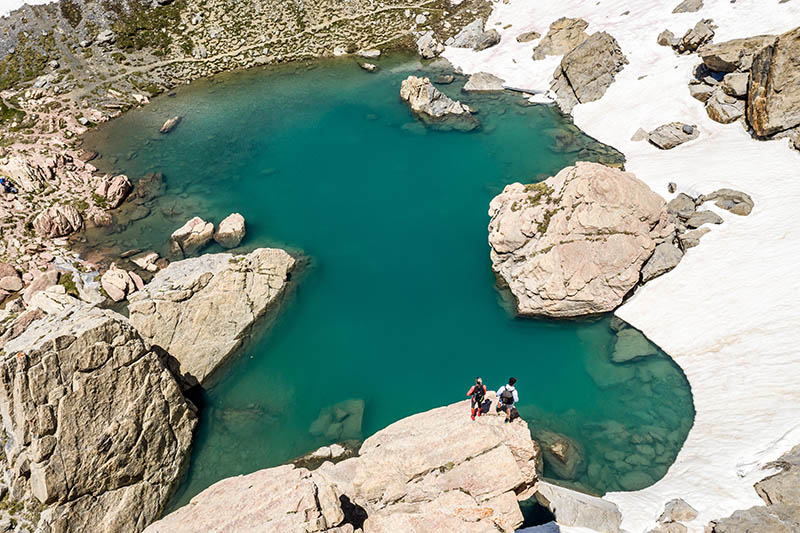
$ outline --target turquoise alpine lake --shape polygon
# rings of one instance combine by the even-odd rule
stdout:
[[[403,55],[381,58],[377,73],[363,72],[353,59],[335,59],[251,70],[194,82],[89,132],[83,147],[100,152],[99,169],[128,174],[134,181],[149,172],[163,172],[167,190],[151,203],[127,203],[116,215],[113,227],[88,232],[87,254],[111,258],[128,249],[155,249],[166,256],[169,235],[195,214],[215,223],[235,211],[247,220],[247,235],[240,252],[261,246],[283,247],[303,259],[277,317],[254,338],[201,395],[200,416],[188,473],[170,507],[177,507],[219,479],[277,465],[333,442],[366,437],[402,417],[463,399],[477,375],[495,391],[512,375],[518,379],[520,413],[545,449],[545,476],[592,493],[643,488],[663,477],[691,428],[694,412],[689,385],[677,365],[653,345],[639,358],[619,365],[611,360],[622,323],[607,316],[571,322],[515,318],[507,295],[496,288],[487,245],[488,203],[507,183],[539,181],[580,159],[621,163],[621,155],[587,137],[552,107],[527,105],[519,94],[462,94],[463,76],[441,90],[475,108],[481,126],[473,132],[440,131],[418,122],[398,96],[401,81],[410,74],[434,77],[448,70]],[[167,135],[157,132],[164,120],[178,114],[183,121]],[[548,451],[557,442],[565,454]],[[203,252],[222,252],[215,244]]]

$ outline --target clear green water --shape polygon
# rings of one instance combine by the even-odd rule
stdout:
[[[401,79],[423,67],[407,57],[382,58],[379,74],[365,74],[349,59],[245,72],[193,84],[104,126],[87,137],[86,144],[102,153],[97,165],[137,177],[154,170],[165,173],[166,195],[145,207],[150,217],[89,235],[91,247],[106,251],[143,247],[164,250],[169,234],[195,213],[216,222],[234,210],[243,213],[249,226],[245,246],[280,246],[303,252],[309,259],[274,326],[246,350],[206,393],[188,476],[172,504],[179,505],[218,479],[282,463],[336,439],[311,435],[308,429],[324,407],[353,397],[365,401],[361,438],[406,415],[462,399],[476,374],[495,390],[512,374],[519,378],[520,411],[537,437],[549,430],[569,436],[582,450],[582,459],[568,482],[592,492],[640,488],[659,480],[673,460],[691,425],[694,413],[689,386],[681,372],[663,353],[622,366],[609,361],[615,338],[608,317],[582,321],[550,321],[513,318],[493,281],[487,243],[488,203],[508,182],[540,180],[576,160],[608,157],[607,150],[585,137],[550,107],[521,105],[517,95],[467,97],[458,93],[463,79],[443,89],[478,109],[482,128],[472,133],[432,131],[417,122],[397,96]],[[185,120],[169,136],[156,133],[166,117],[181,114]],[[557,477],[558,471],[547,465],[546,475]]]

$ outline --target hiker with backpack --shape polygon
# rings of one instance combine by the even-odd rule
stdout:
[[[482,407],[487,390],[480,377],[477,377],[475,381],[475,385],[472,386],[466,394],[471,397],[471,418],[474,422],[476,415],[480,417],[482,413]]]
[[[498,400],[497,409],[498,412],[503,411],[505,412],[505,423],[511,422],[512,418],[512,414],[515,410],[514,406],[519,400],[517,391],[515,388],[516,378],[511,377],[506,385],[502,386],[497,392],[497,396]]]

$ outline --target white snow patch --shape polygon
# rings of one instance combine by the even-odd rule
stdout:
[[[653,527],[666,502],[680,496],[700,512],[689,531],[701,531],[708,521],[764,502],[754,493],[753,484],[771,473],[763,467],[800,442],[800,279],[796,263],[800,257],[800,226],[795,222],[800,199],[800,153],[789,149],[787,140],[760,142],[753,140],[739,123],[724,125],[709,120],[700,102],[690,97],[687,86],[693,67],[701,62],[697,56],[677,56],[670,48],[657,45],[656,36],[665,28],[680,36],[702,18],[712,18],[718,27],[714,42],[760,34],[785,32],[800,24],[800,3],[757,0],[708,0],[698,13],[671,14],[679,0],[605,0],[599,3],[580,0],[512,0],[507,4],[497,2],[487,24],[502,33],[501,44],[480,52],[449,47],[443,55],[466,73],[486,71],[505,79],[508,85],[546,91],[560,57],[532,61],[533,43],[517,43],[515,36],[527,30],[545,34],[550,23],[563,16],[583,18],[589,22],[587,32],[606,31],[616,38],[629,62],[600,101],[578,105],[573,112],[575,123],[589,135],[622,151],[627,157],[626,168],[667,198],[667,183],[676,182],[679,191],[694,195],[729,186],[752,195],[756,208],[745,218],[719,210],[726,222],[703,237],[700,246],[689,251],[675,270],[649,283],[616,312],[619,316],[638,328],[671,355],[685,373],[691,384],[697,419],[677,459],[663,479],[647,489],[626,493],[610,493],[605,498],[618,504],[624,516],[623,529],[641,533]],[[648,143],[629,140],[639,127],[648,130],[672,120],[699,125],[700,138],[669,151],[660,151]]]

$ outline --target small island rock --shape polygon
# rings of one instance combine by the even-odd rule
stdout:
[[[235,248],[240,244],[245,235],[245,219],[240,213],[233,213],[224,219],[219,225],[213,237],[217,243],[226,248]]]

